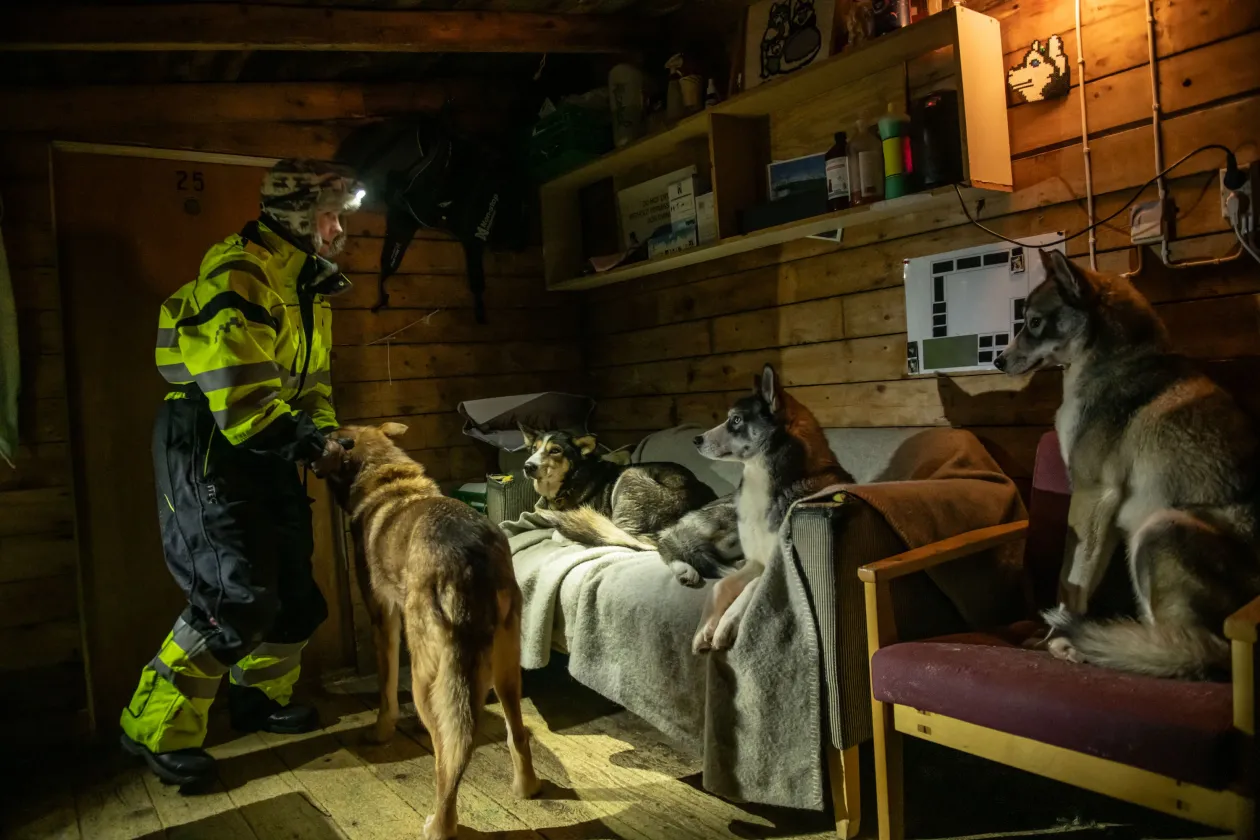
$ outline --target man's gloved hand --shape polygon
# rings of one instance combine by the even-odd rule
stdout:
[[[311,467],[317,477],[322,478],[338,470],[342,465],[346,451],[351,447],[344,446],[342,441],[330,437],[326,439],[324,449],[321,455],[311,463]]]

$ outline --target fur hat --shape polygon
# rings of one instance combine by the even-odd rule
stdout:
[[[311,253],[318,253],[325,243],[319,235],[315,222],[317,213],[331,210],[340,213],[358,209],[364,196],[363,188],[348,168],[334,163],[305,159],[286,159],[276,163],[264,178],[261,190],[261,212],[275,223],[298,245]],[[343,232],[330,246],[330,253],[334,254],[341,250],[346,238]]]

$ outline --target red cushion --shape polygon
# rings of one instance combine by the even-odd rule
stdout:
[[[1028,501],[1029,527],[1025,542],[1025,572],[1031,581],[1035,603],[1040,606],[1051,606],[1057,602],[1060,571],[1063,565],[1071,491],[1066,467],[1063,462],[1056,433],[1050,430],[1041,437],[1037,446],[1032,485]]]
[[[1228,683],[1194,682],[1145,677],[1061,661],[1044,652],[1026,650],[1011,644],[1009,638],[973,634],[897,644],[879,650],[871,660],[873,693],[876,698],[1129,765],[1213,789],[1222,789],[1236,776],[1236,733],[1232,725],[1232,687]]]

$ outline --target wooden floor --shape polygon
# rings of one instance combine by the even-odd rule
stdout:
[[[110,747],[79,756],[59,753],[4,781],[0,823],[4,838],[226,840],[392,840],[418,837],[432,800],[434,762],[427,737],[413,717],[405,718],[392,744],[369,746],[362,737],[374,719],[369,695],[328,694],[314,698],[328,728],[306,736],[234,735],[216,718],[209,751],[219,760],[219,780],[202,795],[183,796]],[[563,670],[527,674],[526,722],[532,731],[535,768],[546,784],[539,799],[523,802],[512,797],[504,726],[497,704],[488,707],[479,747],[459,793],[460,839],[536,840],[742,838],[834,838],[830,814],[733,804],[705,793],[699,786],[699,762],[683,754],[645,723],[574,683]],[[1074,838],[1205,837],[1204,833],[1096,798],[1082,798],[1070,788],[926,745],[909,745],[908,797],[917,810],[912,837],[1055,835]],[[864,755],[864,795],[870,798],[870,755]],[[876,826],[868,818],[861,834],[871,836]]]

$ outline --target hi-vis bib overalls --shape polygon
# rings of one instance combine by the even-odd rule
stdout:
[[[330,380],[331,310],[325,298],[350,286],[332,263],[302,251],[260,222],[251,222],[243,231],[208,250],[197,277],[164,302],[159,317],[155,357],[160,374],[172,385],[155,424],[153,444],[158,510],[166,562],[189,603],[153,660],[144,667],[135,694],[120,716],[124,733],[156,754],[203,744],[209,708],[225,672],[236,685],[251,686],[285,706],[299,674],[300,652],[314,630],[327,617],[327,607],[311,573],[312,538],[310,505],[296,463],[317,459],[324,449],[324,433],[336,428]]]

